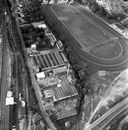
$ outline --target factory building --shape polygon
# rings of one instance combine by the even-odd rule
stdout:
[[[40,68],[40,71],[53,70],[54,72],[60,70],[58,71],[62,71],[66,69],[67,69],[69,63],[68,62],[63,52],[58,50],[59,49],[52,49],[43,51],[39,51],[38,53],[38,51],[33,53],[33,51],[29,48],[27,48],[27,52],[29,52],[29,60],[32,67],[32,68],[36,68],[36,72],[38,72]]]
[[[74,73],[71,68],[70,70],[70,65],[66,57],[63,52],[64,51],[59,50],[58,48],[41,51],[37,51],[35,46],[33,45],[32,44],[31,48],[27,48],[28,58],[29,63],[32,70],[35,75],[36,80],[40,89],[40,91],[42,95],[42,103],[46,112],[47,112],[49,116],[54,115],[56,118],[58,120],[72,116],[76,115],[77,113],[76,107],[77,101],[78,93],[75,86],[76,82],[76,80],[74,76]]]
[[[45,36],[49,38],[50,39],[50,43],[53,47],[52,49],[50,48],[45,49],[37,50],[37,44],[35,43],[31,44],[31,46],[27,48],[26,47],[26,51],[28,56],[28,62],[29,66],[33,73],[35,77],[35,82],[36,80],[39,90],[39,92],[41,95],[42,102],[44,109],[49,116],[49,117],[53,115],[58,120],[60,120],[77,114],[77,102],[78,94],[77,90],[75,86],[76,84],[76,80],[75,75],[64,53],[62,49],[63,45],[63,43],[52,34],[43,21],[36,23],[32,23],[32,24],[36,29],[36,27],[45,29]],[[42,42],[38,44],[43,44]]]

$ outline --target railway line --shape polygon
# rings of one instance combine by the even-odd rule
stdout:
[[[17,111],[18,105],[16,108],[16,113],[14,113],[13,106],[6,106],[6,102],[7,92],[9,90],[11,83],[11,61],[12,63],[11,57],[12,59],[11,54],[14,53],[14,60],[17,59],[17,55],[21,60],[21,62],[25,65],[25,60],[24,56],[23,51],[21,48],[20,41],[21,43],[17,30],[16,22],[14,17],[12,17],[12,15],[8,6],[8,4],[6,0],[3,0],[2,3],[3,4],[2,7],[4,8],[4,12],[7,12],[2,14],[4,14],[2,20],[4,24],[3,23],[2,30],[3,35],[2,42],[2,63],[1,80],[0,85],[1,83],[0,90],[0,130],[10,130],[12,126],[12,120],[14,122],[17,130],[18,128],[18,118],[16,122],[15,121],[14,116],[17,115],[16,119],[18,116]],[[19,77],[18,73],[19,73],[17,68],[18,66],[17,64],[16,67],[16,84],[15,82],[16,90],[16,97],[18,97],[19,93],[18,88],[19,90],[19,81],[18,77]],[[16,103],[18,100],[18,98],[16,98]],[[28,104],[27,106],[30,104],[28,103],[26,104]],[[27,67],[26,66],[22,66],[25,67]],[[0,22],[1,24],[1,20]],[[26,100],[28,100],[27,98]]]
[[[1,70],[1,80],[0,85],[1,83],[0,92],[0,114],[1,112],[0,119],[0,130],[9,130],[12,126],[12,119],[10,115],[10,112],[12,115],[12,106],[10,106],[6,105],[6,101],[7,93],[10,88],[11,84],[11,61],[12,63],[11,58],[11,49],[13,52],[15,48],[10,48],[9,40],[10,40],[8,36],[8,32],[11,31],[12,31],[10,27],[10,14],[7,4],[5,0],[2,1],[3,7],[2,5],[3,9],[2,22],[3,25],[1,27],[3,28],[1,29],[2,35],[2,40],[1,44],[2,44],[0,47],[1,47],[0,51],[3,51],[0,53],[2,58],[0,58],[2,63]],[[7,13],[4,13],[5,12]]]
[[[2,59],[2,34],[0,32],[0,80],[1,78],[1,71]]]
[[[6,25],[6,21],[5,19],[5,23],[3,27],[3,35],[2,46],[3,44],[2,51],[2,62],[1,77],[1,85],[0,100],[0,109],[1,113],[0,128],[2,130],[9,130],[9,106],[6,106],[6,98],[8,89],[10,85],[10,75],[11,77],[10,73],[11,69],[10,64],[11,63],[9,57],[10,59],[9,55],[8,44],[7,34]]]
[[[0,80],[1,78],[1,73],[2,59],[2,46],[3,48],[2,43],[3,40],[2,35],[3,29],[4,19],[3,21],[4,14],[3,16],[4,12],[4,8],[3,10],[2,6],[0,6],[0,13],[1,11],[0,16],[1,20],[0,21]],[[2,5],[2,1],[1,0],[0,5]]]
[[[91,130],[97,126],[98,126],[100,130],[105,130],[103,129],[107,126],[111,126],[109,125],[112,124],[114,120],[118,119],[119,117],[128,112],[127,110],[128,106],[127,104],[128,102],[128,98],[124,99],[121,103],[118,104],[107,112],[102,116],[92,123],[90,124],[87,123],[84,130]]]

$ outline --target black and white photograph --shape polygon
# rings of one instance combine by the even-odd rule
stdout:
[[[0,0],[0,130],[128,130],[128,0]]]

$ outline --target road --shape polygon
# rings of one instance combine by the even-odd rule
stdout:
[[[85,129],[83,130],[91,130],[96,127],[97,127],[101,130],[103,130],[107,127],[111,125],[112,122],[113,124],[113,121],[117,119],[124,114],[128,112],[128,98],[126,98],[126,99],[119,103],[103,115],[91,124],[88,123],[85,127]]]
[[[9,51],[8,44],[9,46],[8,42],[6,26],[6,19],[5,22],[3,29],[3,40],[2,45],[3,43],[2,56],[2,69],[1,74],[2,72],[1,77],[1,85],[0,100],[0,112],[1,110],[0,130],[9,130],[9,106],[6,106],[6,100],[7,92],[9,88],[11,79],[11,63]]]
[[[49,21],[49,24],[60,36],[64,34],[63,39],[65,41],[73,48],[75,52],[77,57],[82,61],[86,63],[88,63],[96,68],[98,68],[106,70],[121,70],[126,68],[128,64],[128,56],[127,58],[128,52],[128,47],[127,40],[120,34],[113,29],[100,19],[93,14],[88,11],[83,7],[77,4],[66,5],[64,4],[59,5],[53,4],[55,5],[44,5],[43,8],[47,21]]]

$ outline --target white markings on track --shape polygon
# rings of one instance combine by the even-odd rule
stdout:
[[[123,55],[123,48],[121,44],[120,43],[119,41],[118,43],[119,45],[121,50],[119,54],[119,55],[114,58],[109,59],[103,58],[98,57],[94,55],[91,53],[90,52],[90,51],[92,48],[102,44],[106,44],[104,43],[114,40],[118,41],[119,38],[117,37],[115,37],[104,28],[100,26],[99,25],[98,28],[99,28],[101,32],[103,32],[103,33],[107,38],[108,36],[108,40],[107,40],[103,42],[98,43],[94,45],[90,46],[86,48],[86,52],[88,52],[91,56],[96,58],[100,60],[105,60],[103,61],[108,60],[112,60],[110,61],[117,59],[121,56],[122,53]],[[85,16],[81,13],[78,11],[77,12],[86,20]],[[90,19],[89,20],[91,24],[92,23],[93,25],[97,24]],[[75,10],[74,6],[73,9]],[[96,26],[94,26],[96,27],[98,26]],[[102,31],[103,29],[104,31]]]
[[[92,50],[93,48],[103,44],[107,44],[107,42],[115,40],[116,42],[118,39],[117,40],[113,38],[114,39],[110,39],[103,42],[99,43],[95,45],[92,45],[92,46],[85,48],[87,49],[89,54],[96,58],[100,60],[106,60],[104,61],[110,60],[111,60],[111,61],[119,58],[123,53],[123,48],[121,44],[119,43],[121,42],[115,43],[113,44],[118,44],[120,47],[120,52],[116,57],[108,59],[106,58],[102,58],[98,57],[91,53],[90,52],[91,48]],[[116,38],[116,37],[115,36],[115,38]],[[118,37],[117,36],[117,38],[118,38]]]

